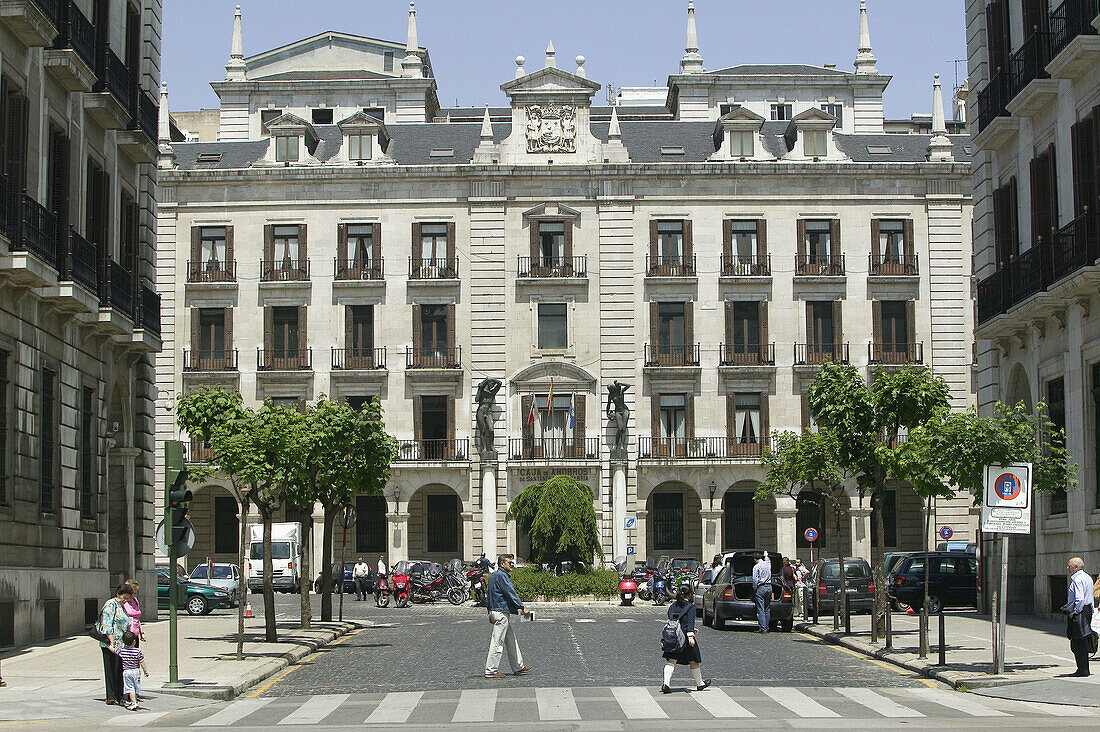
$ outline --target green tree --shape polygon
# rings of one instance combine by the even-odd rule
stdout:
[[[590,487],[564,475],[556,475],[544,482],[528,486],[513,501],[508,511],[507,517],[515,520],[519,528],[529,534],[531,546],[531,559],[540,564],[549,563],[558,571],[562,562],[570,561],[588,566],[596,556],[603,557],[597,520],[593,504],[593,493]]]

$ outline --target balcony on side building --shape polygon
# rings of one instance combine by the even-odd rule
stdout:
[[[700,363],[700,347],[699,343],[687,344],[647,344],[644,349],[644,367],[698,367]]]
[[[348,259],[334,258],[334,281],[384,281],[384,260],[380,257],[372,260]]]
[[[775,343],[763,344],[758,343],[740,344],[732,344],[720,343],[719,367],[737,367],[741,366],[752,367],[766,366],[770,367],[775,365]]]
[[[58,81],[67,92],[89,92],[95,87],[96,79],[95,28],[80,9],[75,0],[61,0],[61,22],[58,35],[51,46],[43,50],[43,65]]]
[[[868,362],[875,365],[900,366],[923,363],[923,343],[900,343],[870,342],[868,346]]]
[[[265,283],[286,282],[308,282],[310,278],[310,263],[308,259],[302,260],[284,259],[280,260],[260,260],[260,281]]]
[[[132,126],[143,134],[148,142],[155,148],[158,141],[158,130],[159,104],[146,91],[139,91],[137,95]]]
[[[469,441],[467,437],[456,439],[436,439],[398,440],[398,454],[396,460],[400,462],[420,461],[431,462],[446,462],[450,461],[465,462],[470,461]]]
[[[436,347],[420,348],[406,347],[406,369],[455,370],[461,370],[461,346],[453,347]]]
[[[555,258],[519,256],[517,260],[517,277],[521,279],[556,279],[587,278],[587,255],[575,255],[568,258]]]
[[[849,343],[794,343],[794,366],[818,366],[827,363],[849,363]]]
[[[211,259],[204,261],[188,261],[186,280],[188,284],[202,283],[207,284],[223,284],[236,285],[236,260],[230,260],[223,262]]]
[[[62,4],[61,0],[0,0],[0,21],[27,47],[42,47],[50,45],[54,40],[61,25]]]
[[[748,256],[730,255],[724,255],[722,259],[722,267],[720,276],[724,278],[745,277],[771,277],[770,255],[761,256],[753,254]]]
[[[458,279],[458,264],[456,258],[425,258],[417,259],[410,257],[408,277],[411,280],[434,281],[452,281]]]
[[[100,54],[96,70],[97,80],[92,92],[84,95],[85,108],[105,130],[126,130],[131,123],[132,115],[131,83],[129,69],[108,46]]]
[[[646,255],[646,277],[697,277],[696,258],[694,254],[688,257],[680,255]]]
[[[312,348],[296,348],[290,349],[284,348],[282,349],[257,349],[257,370],[265,372],[296,372],[312,370]]]
[[[130,111],[131,116],[127,129],[118,131],[116,137],[119,148],[136,163],[153,163],[157,161],[158,106],[146,92],[136,88],[131,98]]]
[[[159,294],[147,286],[143,285],[139,289],[138,303],[139,309],[137,325],[159,337],[161,333],[161,299]]]
[[[183,353],[183,371],[192,373],[203,372],[224,372],[229,371],[236,372],[238,368],[238,349],[208,350],[201,350],[197,351],[185,349]]]
[[[134,312],[134,295],[132,275],[120,264],[112,260],[107,260],[106,275],[101,283],[100,294],[101,307],[109,307],[117,310],[132,320]]]
[[[768,438],[760,437],[750,440],[735,437],[722,436],[718,437],[638,437],[638,461],[653,461],[657,462],[676,461],[744,462],[759,462],[761,456],[769,443]]]
[[[582,461],[599,461],[599,437],[533,437],[529,438],[509,438],[509,461],[538,461],[559,462]]]
[[[1028,37],[1016,52],[1011,57],[1008,62],[1009,90],[1009,101],[1019,95],[1032,80],[1049,78],[1045,65],[1049,62],[1050,48],[1050,37],[1049,33],[1035,29]]]
[[[1079,54],[1091,55],[1086,46],[1097,46],[1096,39],[1086,39],[1077,45],[1073,42],[1083,36],[1097,36],[1100,32],[1092,23],[1100,12],[1100,0],[1066,0],[1051,12],[1049,21],[1050,33],[1050,63],[1060,71],[1068,64],[1077,65],[1078,59],[1061,57],[1068,48],[1067,57]],[[1069,49],[1072,44],[1080,48]],[[1090,53],[1096,53],[1094,47]],[[1056,72],[1057,77],[1063,75]]]
[[[331,350],[331,367],[333,371],[358,370],[386,370],[386,351],[385,347],[373,348],[362,348],[358,347],[344,348],[333,348]]]
[[[213,458],[213,451],[210,447],[196,439],[192,437],[186,455],[185,462],[193,464],[207,464],[211,462]]]
[[[6,269],[12,280],[31,287],[42,287],[55,283],[57,279],[59,241],[55,215],[24,192],[10,191],[5,189],[0,195],[4,233],[8,236],[10,253],[6,258]]]
[[[804,254],[795,256],[795,277],[845,277],[845,260],[844,255],[825,255]]]
[[[982,132],[999,117],[1008,116],[1007,105],[1011,98],[1009,76],[1007,72],[999,70],[992,77],[989,82],[978,94],[978,134]]]
[[[919,275],[917,255],[882,255],[876,256],[872,254],[869,258],[869,275],[875,277],[914,277]]]

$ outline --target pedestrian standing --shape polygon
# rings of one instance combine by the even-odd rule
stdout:
[[[482,552],[479,558],[474,562],[474,566],[478,569],[484,572],[487,572],[492,569],[494,565],[486,556],[484,552]]]
[[[386,565],[384,559],[382,555],[380,555],[378,561],[377,567],[378,575],[381,577],[385,577],[387,573]]]
[[[802,560],[796,558],[795,563],[795,587],[796,611],[800,617],[805,618],[805,600],[806,578],[810,571],[803,565]]]
[[[123,583],[116,590],[116,595],[105,602],[101,609],[98,629],[107,638],[106,642],[100,642],[105,678],[105,702],[110,705],[123,705],[122,676],[122,663],[117,653],[123,646],[122,636],[129,630],[130,619],[123,606],[133,597],[133,590],[129,584]]]
[[[1092,624],[1093,633],[1100,637],[1100,613],[1096,613],[1096,609],[1100,604],[1100,573],[1098,573],[1093,589],[1094,609]],[[1095,650],[1092,657],[1094,660],[1098,658],[1098,654]]]
[[[356,591],[356,601],[365,600],[367,595],[367,583],[370,572],[370,567],[361,556],[353,568],[353,579],[355,583]]]
[[[528,674],[532,669],[524,664],[515,633],[515,625],[518,620],[518,614],[521,610],[527,619],[533,615],[524,605],[515,590],[510,577],[510,573],[514,567],[514,555],[504,554],[498,558],[499,568],[489,578],[487,585],[487,605],[489,620],[493,627],[490,646],[487,656],[485,670],[485,678],[504,678],[505,674],[498,672],[502,652],[507,650],[508,659],[515,676]]]
[[[770,606],[772,598],[772,589],[771,582],[772,570],[770,560],[760,554],[756,554],[757,561],[753,569],[752,578],[756,611],[759,627],[755,632],[760,633],[767,633],[770,625]]]
[[[1076,677],[1086,677],[1090,676],[1089,665],[1089,655],[1093,651],[1091,622],[1094,611],[1094,599],[1093,595],[1094,581],[1084,570],[1084,560],[1079,557],[1074,557],[1069,560],[1067,567],[1070,577],[1067,605],[1062,607],[1062,612],[1067,615],[1067,635],[1077,666],[1076,672],[1070,675]]]
[[[711,683],[710,679],[703,681],[701,670],[701,656],[695,629],[696,612],[692,592],[687,585],[681,585],[678,589],[674,600],[667,612],[668,620],[678,622],[684,641],[677,647],[670,647],[663,636],[661,642],[662,654],[666,661],[663,671],[662,693],[671,693],[670,685],[676,665],[689,665],[698,691],[705,690]]]
[[[715,554],[712,559],[712,564],[711,562],[710,568],[715,569],[721,567],[722,563],[722,554]]]
[[[794,599],[795,591],[796,574],[794,566],[790,563],[789,558],[783,556],[782,563],[782,579],[784,586]]]
[[[147,678],[148,674],[142,651],[137,647],[137,638],[132,631],[128,631],[123,634],[124,647],[120,649],[118,653],[122,666],[122,673],[123,693],[129,697],[125,705],[128,710],[135,711],[139,708],[137,704],[138,700],[143,698],[140,695],[140,681],[142,671]]]
[[[138,597],[139,583],[131,579],[126,582],[133,590],[134,594],[130,601],[125,603],[124,608],[130,619],[129,631],[133,632],[138,642],[136,645],[140,645],[140,641],[144,641],[145,637],[141,627],[140,620],[142,613]]]

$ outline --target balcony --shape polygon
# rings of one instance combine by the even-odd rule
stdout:
[[[1027,38],[1021,46],[1011,57],[1008,64],[1009,86],[1009,100],[1013,99],[1022,92],[1032,80],[1049,78],[1045,68],[1049,60],[1049,33],[1036,30]]]
[[[12,269],[23,269],[16,260],[20,256],[16,253],[33,255],[38,263],[35,267],[24,260],[26,273],[38,281],[31,283],[41,286],[55,278],[44,267],[56,269],[58,264],[58,235],[55,215],[24,192],[8,191],[4,190],[0,195],[2,199],[6,229],[10,242],[9,248],[13,254]]]
[[[719,367],[760,366],[766,366],[770,367],[775,365],[775,344],[728,344],[724,343],[720,345]]]
[[[419,280],[434,281],[441,280],[446,281],[457,280],[458,276],[457,260],[452,258],[429,258],[415,259],[410,256],[408,276],[410,280]]]
[[[49,46],[54,41],[61,23],[61,0],[0,0],[0,20],[27,47],[40,47]]]
[[[755,255],[748,256],[724,255],[722,261],[721,277],[731,278],[736,277],[771,277],[770,255],[761,256]]]
[[[457,370],[461,370],[461,346],[454,347],[438,347],[420,348],[406,347],[406,369]]]
[[[757,438],[756,441],[747,441],[734,437],[639,437],[638,452],[638,461],[677,461],[758,462],[769,441],[766,437]]]
[[[139,287],[137,304],[138,308],[137,327],[144,329],[159,338],[161,334],[161,300],[159,294],[147,286],[143,285]]]
[[[331,348],[331,370],[386,370],[386,349],[382,347],[376,348],[335,348]]]
[[[646,255],[646,277],[697,277],[695,254],[688,257],[677,255],[662,255],[658,256]]]
[[[85,107],[90,115],[106,130],[127,130],[132,120],[131,82],[129,70],[109,47],[102,50],[96,69],[97,80],[92,93],[84,95]]]
[[[889,343],[873,342],[868,344],[868,363],[878,365],[906,365],[923,363],[923,343]]]
[[[587,255],[576,255],[569,258],[550,258],[523,256],[518,257],[517,278],[522,279],[558,279],[587,278]]]
[[[438,439],[398,440],[398,453],[396,460],[400,462],[419,461],[441,462],[452,461],[469,461],[470,457],[468,437],[458,439]]]
[[[183,371],[192,373],[207,372],[236,372],[238,368],[238,353],[237,349],[197,351],[191,351],[185,349],[183,353]]]
[[[301,260],[281,259],[283,260],[260,260],[260,281],[264,283],[285,282],[308,282],[310,278],[309,259]]]
[[[1007,105],[1011,98],[1009,76],[1006,72],[998,70],[992,77],[987,85],[978,94],[978,134],[982,133],[997,117],[1008,116]]]
[[[1084,267],[1093,265],[1100,257],[1100,216],[1086,213],[1068,224],[1053,235],[1051,256],[1052,264],[1052,279],[1055,283]]]
[[[93,25],[81,11],[75,0],[61,0],[61,23],[58,34],[51,47],[43,50],[43,65],[57,80],[67,92],[87,92],[92,90],[96,84],[95,39],[95,30]]]
[[[849,363],[849,343],[823,344],[794,343],[794,366],[817,366],[827,363]]]
[[[57,311],[75,314],[98,313],[99,307],[96,270],[97,264],[97,252],[96,248],[70,229],[59,231],[59,238],[57,242],[57,279],[36,291],[44,300],[48,300]]]
[[[71,280],[83,286],[91,293],[98,293],[98,278],[97,273],[98,247],[70,228],[67,238],[67,255],[62,274],[62,279]]]
[[[191,284],[203,283],[208,284],[217,284],[236,285],[236,263],[234,259],[224,262],[216,260],[208,260],[206,261],[187,261],[187,268],[186,283]]]
[[[132,127],[140,131],[154,149],[158,141],[159,104],[146,92],[140,90],[136,96],[137,100],[135,106]]]
[[[1049,281],[1049,277],[1045,277],[1044,266],[1047,252],[1040,242],[1038,246],[1033,246],[1016,257],[1010,270],[1010,287],[1017,301],[1021,301],[1042,290]]]
[[[257,349],[257,370],[263,372],[299,372],[312,370],[312,349],[308,348],[302,349]]]
[[[882,255],[876,256],[872,254],[869,258],[869,275],[876,277],[914,277],[919,275],[917,255]]]
[[[1052,76],[1063,77],[1063,72],[1079,68],[1083,70],[1089,68],[1088,60],[1076,57],[1095,54],[1096,39],[1086,38],[1076,45],[1074,41],[1083,36],[1095,36],[1099,33],[1092,22],[1100,12],[1100,0],[1066,0],[1050,14],[1050,63]],[[1061,55],[1068,50],[1066,56]]]
[[[112,260],[108,260],[106,268],[106,276],[101,284],[100,297],[101,307],[109,307],[117,310],[132,320],[134,313],[134,296],[132,275],[120,264]]]
[[[822,255],[804,254],[795,256],[795,277],[845,277],[845,266],[844,255]]]
[[[574,438],[569,437],[546,437],[542,438],[509,438],[509,461],[599,461],[599,437]]]
[[[201,442],[193,438],[190,442],[186,457],[186,462],[193,464],[208,464],[213,460],[214,454],[212,448]]]
[[[644,350],[644,367],[700,367],[700,344],[694,344],[646,344]]]
[[[372,260],[348,259],[334,258],[334,281],[382,281],[384,277],[384,260],[380,257]]]

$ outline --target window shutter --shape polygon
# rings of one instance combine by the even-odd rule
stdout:
[[[915,257],[914,224],[913,219],[905,219],[903,222],[903,231],[904,253],[907,258]]]
[[[577,445],[580,450],[579,456],[584,456],[585,420],[586,394],[583,392],[573,394],[574,406],[574,436],[577,442]]]
[[[454,396],[448,396],[445,398],[446,410],[446,430],[447,440],[451,441],[455,441],[455,400]],[[451,454],[449,448],[446,453]]]
[[[191,229],[191,261],[196,264],[192,265],[196,268],[198,268],[201,257],[201,228],[197,226],[193,226]]]
[[[650,219],[650,244],[649,251],[652,261],[651,266],[655,266],[658,253],[657,239],[658,223],[656,219]]]
[[[300,359],[305,359],[307,350],[307,306],[300,306],[297,308],[298,314],[298,350]]]
[[[807,301],[805,304],[806,316],[806,341],[808,345],[816,345],[814,325],[814,310],[812,302]]]
[[[572,274],[573,240],[573,222],[568,220],[563,222],[563,232],[564,230],[563,247],[564,265],[568,273]]]
[[[733,221],[730,219],[724,219],[722,222],[723,248],[723,265],[727,262],[732,262],[733,256],[732,244],[733,230]]]
[[[418,273],[420,268],[423,257],[422,250],[423,252],[422,230],[421,232],[422,225],[419,223],[412,223],[411,257],[413,262],[413,271]]]
[[[915,301],[911,300],[906,302],[906,308],[907,342],[912,352],[915,352],[916,337],[915,330]]]
[[[1040,237],[1049,238],[1044,236],[1045,223],[1044,218],[1046,203],[1044,199],[1046,194],[1044,190],[1046,177],[1043,169],[1044,157],[1040,156],[1030,160],[1029,169],[1031,192],[1031,247],[1037,246]]]
[[[760,392],[760,439],[762,445],[768,445],[770,438],[769,401],[769,396],[768,392]]]
[[[422,330],[421,307],[419,304],[412,304],[412,339],[414,358],[419,358],[422,345],[421,339],[422,337]]]
[[[354,326],[354,315],[353,306],[349,305],[345,305],[345,341],[344,345],[345,351],[345,357],[350,356],[351,350],[357,346],[355,339]]]
[[[796,223],[796,251],[800,264],[804,262],[807,250],[806,245],[806,221],[803,219],[798,219]]]
[[[694,393],[684,393],[685,417],[685,425],[684,434],[687,439],[691,439],[695,438]]]
[[[525,456],[529,456],[533,448],[534,432],[534,424],[529,419],[535,396],[531,394],[521,395],[521,413],[522,437]]]
[[[127,200],[123,206],[120,236],[122,247],[123,258],[122,264],[133,277],[133,286],[138,287],[137,264],[139,257],[137,243],[137,234],[138,212],[136,203]]]
[[[446,317],[446,328],[447,348],[454,350],[457,348],[455,329],[456,325],[455,319],[456,313],[456,304],[452,303],[447,306]]]
[[[457,268],[456,255],[456,225],[454,221],[446,223],[446,231],[447,261],[446,266],[449,270]]]
[[[651,437],[655,440],[661,437],[660,416],[660,395],[654,392],[651,396]]]
[[[765,355],[767,350],[768,340],[768,300],[760,300],[758,306],[758,314],[760,335],[761,355]]]
[[[767,244],[767,223],[766,219],[759,219],[757,222],[757,246],[758,266],[761,273],[765,272],[768,251]]]
[[[872,340],[872,344],[880,344],[883,342],[882,335],[882,324],[881,301],[877,300],[872,300],[872,329],[873,327]]]
[[[801,404],[801,426],[803,433],[808,432],[810,428],[811,414],[807,392],[803,391],[800,398]]]
[[[881,257],[880,234],[880,223],[878,219],[871,219],[871,252],[873,265],[871,270],[882,261]]]
[[[656,351],[659,341],[659,318],[658,313],[659,303],[652,301],[650,303],[650,338],[651,346],[654,350],[653,356],[656,357]]]
[[[422,396],[416,394],[413,398],[413,423],[414,441],[419,444],[422,439]]]
[[[726,398],[726,408],[727,436],[732,444],[737,436],[736,423],[736,405],[735,394],[731,393],[727,393]]]
[[[529,254],[531,258],[531,266],[534,267],[538,266],[540,255],[540,242],[539,221],[531,221],[530,226],[530,239]]]
[[[68,137],[59,130],[51,128],[52,132],[50,138],[51,149],[50,154],[52,163],[50,187],[53,193],[52,210],[55,215],[59,234],[66,233],[69,222],[69,154],[70,150]],[[60,259],[64,260],[65,252],[59,252]],[[65,241],[60,235],[57,240],[59,244]]]
[[[227,353],[233,349],[233,308],[229,307],[223,309],[224,336],[225,348]]]
[[[372,267],[372,277],[381,279],[383,271],[382,254],[381,229],[381,224],[377,222],[371,225],[372,239],[372,259],[371,263]]]
[[[838,300],[832,303],[833,319],[833,343],[838,346],[843,343],[842,308],[842,301]]]
[[[337,228],[337,263],[335,272],[338,276],[348,265],[349,255],[348,250],[347,223],[338,223]]]
[[[689,218],[682,221],[683,241],[683,252],[685,273],[693,273],[692,263],[693,249],[693,233],[692,222]]]
[[[192,307],[191,310],[191,349],[193,354],[197,353],[200,347],[201,339],[201,322],[200,320],[201,312],[200,308]]]
[[[1074,209],[1075,217],[1081,215],[1084,203],[1087,199],[1087,184],[1084,167],[1086,162],[1085,158],[1087,153],[1084,144],[1088,130],[1089,120],[1083,120],[1071,126],[1071,142],[1072,170],[1074,201]]]
[[[225,255],[226,261],[224,265],[231,268],[234,260],[234,226],[226,226],[225,231],[226,251]]]
[[[1091,198],[1087,201],[1091,211],[1096,212],[1100,203],[1100,104],[1092,109],[1092,134],[1089,139],[1088,147],[1091,164],[1089,172]]]
[[[308,257],[307,240],[307,226],[304,224],[298,224],[298,268],[303,271],[306,269]]]
[[[274,337],[273,308],[269,306],[264,308],[264,350],[267,355],[267,360],[269,364],[271,360],[271,351],[273,348]]]
[[[830,220],[830,254],[834,257],[838,257],[841,253],[841,241],[840,220]]]
[[[21,94],[8,93],[2,101],[7,107],[6,123],[7,129],[6,171],[9,179],[8,184],[12,193],[20,193],[26,189],[26,183],[28,124],[28,99]]]
[[[692,347],[694,344],[694,325],[693,321],[694,307],[694,302],[684,302],[684,312],[685,364],[692,356]]]
[[[1019,233],[1018,190],[1016,177],[1012,176],[1009,180],[1005,204],[1008,236],[1007,241],[1007,254],[1010,259],[1018,255],[1020,239]]]
[[[1059,228],[1058,185],[1056,148],[1053,142],[1048,148],[1045,154],[1046,161],[1045,166],[1045,172],[1046,176],[1044,189],[1046,194],[1045,201],[1047,212],[1047,221],[1048,227],[1044,234],[1045,240],[1051,240],[1053,231]]]
[[[735,339],[735,302],[726,300],[724,311],[725,319],[725,344],[728,349],[732,349]],[[733,354],[728,354],[728,357]]]
[[[263,259],[270,262],[274,260],[274,226],[270,224],[264,225],[264,252]]]

